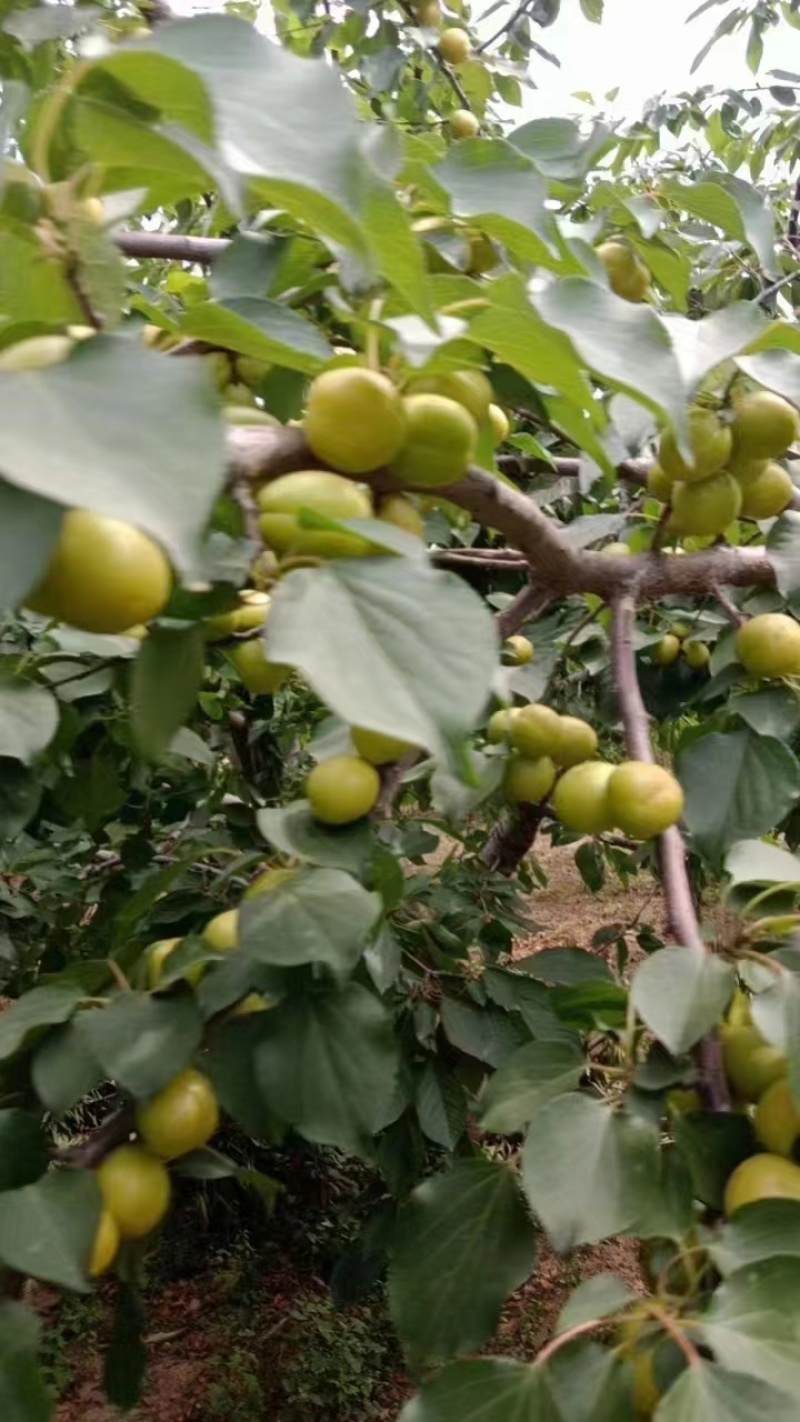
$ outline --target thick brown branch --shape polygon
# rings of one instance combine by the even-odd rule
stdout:
[[[515,872],[519,864],[532,847],[547,806],[543,803],[539,805],[521,804],[496,823],[485,843],[479,859],[488,869],[509,877]]]
[[[497,633],[503,639],[512,635],[527,622],[533,621],[542,614],[552,600],[549,592],[533,585],[529,585],[521,590],[511,602],[496,618]]]
[[[95,1168],[115,1146],[122,1144],[129,1139],[134,1128],[134,1116],[133,1107],[125,1105],[108,1117],[95,1129],[89,1133],[85,1141],[71,1146],[62,1148],[54,1152],[54,1160],[67,1167],[91,1169]]]

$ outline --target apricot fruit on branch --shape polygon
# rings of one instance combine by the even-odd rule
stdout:
[[[340,475],[321,471],[299,471],[281,477],[263,486],[258,492],[257,501],[260,512],[259,525],[266,542],[279,553],[290,553],[328,558],[365,556],[370,550],[369,542],[355,533],[301,527],[299,514],[304,510],[337,520],[372,518],[372,503],[368,492]]]
[[[722,423],[715,412],[704,407],[696,406],[689,411],[688,420],[689,443],[692,456],[691,463],[685,460],[671,431],[665,431],[661,438],[659,446],[659,465],[668,478],[688,482],[704,480],[724,467],[732,447],[732,437],[730,427]]]
[[[469,58],[471,50],[469,37],[464,30],[454,27],[449,27],[442,32],[439,41],[439,51],[443,59],[447,62],[454,65],[462,64]]]
[[[351,729],[351,738],[360,757],[374,766],[379,766],[397,761],[414,747],[402,740],[367,729],[355,727]]]
[[[604,545],[599,551],[600,556],[611,558],[627,557],[631,556],[631,549],[627,543],[619,541],[613,541]]]
[[[157,941],[149,946],[146,953],[146,976],[148,985],[152,990],[158,987],[163,977],[165,964],[167,959],[181,941],[179,937]]]
[[[447,485],[461,479],[474,455],[477,439],[476,422],[462,404],[444,396],[431,393],[409,395],[403,402],[408,425],[406,442],[391,465],[391,473],[396,481],[405,485],[429,488]]]
[[[333,468],[348,474],[364,474],[390,463],[398,452],[405,438],[405,420],[401,396],[391,381],[378,372],[351,366],[326,371],[314,380],[309,390],[303,428],[309,445],[315,455]]]
[[[746,1101],[757,1101],[774,1082],[786,1075],[788,1067],[786,1055],[768,1042],[754,1025],[733,1025],[725,1024],[721,1031],[724,1068],[729,1081],[740,1098]]]
[[[534,657],[534,648],[529,639],[521,635],[512,635],[506,639],[503,645],[504,660],[510,665],[517,666],[527,665]]]
[[[489,423],[496,444],[501,444],[507,439],[510,432],[510,422],[504,410],[495,403],[490,403],[488,413]]]
[[[793,1094],[787,1077],[780,1077],[771,1084],[762,1095],[756,1108],[754,1122],[757,1139],[769,1152],[791,1158],[800,1133],[800,1108]]]
[[[683,647],[683,656],[688,666],[694,670],[702,670],[708,666],[711,654],[708,645],[703,642],[691,639],[686,641]]]
[[[794,491],[794,485],[788,473],[777,463],[769,462],[758,476],[743,483],[742,493],[741,516],[759,520],[775,517],[785,510],[791,502]]]
[[[635,253],[625,242],[610,240],[597,247],[596,252],[605,269],[611,289],[615,294],[631,302],[640,303],[644,301],[648,293],[650,285],[650,277],[648,269]]]
[[[331,758],[316,765],[305,780],[305,791],[313,815],[320,822],[331,825],[344,825],[362,818],[374,808],[380,793],[380,778],[376,769],[361,757],[344,755]]]
[[[91,1277],[98,1277],[107,1271],[116,1256],[120,1242],[120,1233],[116,1220],[108,1209],[102,1209],[92,1249],[88,1271]]]
[[[503,787],[506,797],[514,803],[539,803],[548,795],[555,782],[556,774],[555,765],[549,756],[544,755],[534,759],[521,756],[513,756],[507,763],[504,776]]]
[[[510,723],[509,730],[509,738],[512,746],[525,756],[533,759],[545,755],[555,755],[559,740],[559,717],[557,712],[546,706],[536,703],[530,703],[517,711]]]
[[[733,432],[736,454],[751,459],[772,459],[782,456],[798,435],[798,418],[793,406],[780,396],[768,390],[758,390],[734,399],[734,419]]]
[[[294,878],[298,870],[285,867],[274,867],[260,874],[248,887],[243,895],[244,899],[252,899],[274,891]]]
[[[19,372],[40,370],[62,363],[67,357],[72,349],[73,341],[66,335],[53,334],[44,336],[33,337],[3,349],[0,353],[0,372]]]
[[[632,839],[646,840],[662,833],[678,821],[683,809],[683,792],[678,782],[670,771],[658,765],[637,761],[627,761],[614,768],[608,784],[608,806],[611,822]]]
[[[169,1176],[163,1164],[140,1145],[126,1145],[120,1147],[107,1156],[97,1170],[97,1180],[105,1206],[113,1217],[122,1238],[140,1238],[150,1233],[161,1221],[169,1207],[171,1188]]]
[[[450,132],[453,139],[460,140],[478,137],[480,126],[478,119],[469,109],[457,109],[451,115],[449,121]]]
[[[238,909],[228,909],[214,916],[205,926],[202,931],[202,937],[209,947],[218,952],[225,952],[234,949],[238,946]]]
[[[377,515],[378,519],[399,528],[413,536],[424,539],[425,535],[425,528],[423,520],[418,510],[411,500],[400,495],[388,495],[380,504]]]
[[[219,1110],[214,1090],[208,1078],[192,1068],[188,1068],[175,1077],[162,1091],[138,1109],[136,1117],[137,1129],[145,1145],[152,1154],[164,1160],[170,1160],[184,1155],[205,1145],[219,1126]]]
[[[442,21],[441,9],[438,0],[416,0],[412,6],[417,23],[423,27],[438,28]]]
[[[738,658],[748,673],[759,678],[776,678],[800,674],[800,625],[790,616],[780,613],[764,613],[749,619],[738,631],[736,637],[736,650]]]
[[[648,470],[646,483],[648,491],[653,497],[665,504],[670,503],[673,481],[670,477],[659,465],[655,464]]]
[[[497,744],[508,741],[510,736],[510,729],[513,719],[518,713],[518,708],[503,708],[493,713],[486,726],[486,739],[491,744]]]
[[[752,1156],[741,1163],[733,1172],[727,1181],[724,1197],[725,1214],[730,1216],[744,1206],[766,1199],[790,1199],[800,1201],[800,1167],[778,1155],[765,1153]]]
[[[262,641],[256,636],[226,649],[226,656],[237,671],[245,688],[253,694],[273,694],[281,687],[288,677],[290,670],[287,666],[269,661]]]
[[[675,662],[680,654],[681,644],[679,638],[673,634],[665,634],[652,649],[651,655],[655,665],[666,666]]]
[[[558,722],[557,742],[552,754],[558,765],[565,767],[572,767],[589,760],[596,755],[598,744],[597,734],[589,724],[581,718],[569,716],[560,716]]]
[[[608,783],[615,767],[603,762],[590,760],[566,770],[556,785],[553,797],[553,804],[556,815],[565,827],[581,834],[598,834],[613,827],[608,805]]]
[[[480,423],[488,418],[492,400],[493,392],[490,382],[481,371],[468,369],[462,371],[450,372],[427,377],[420,377],[410,382],[407,389],[407,395],[426,394],[436,394],[456,402],[465,408],[476,422]]]
[[[238,605],[227,612],[212,615],[204,620],[203,627],[207,641],[214,641],[251,631],[256,631],[266,623],[270,602],[269,594],[251,589],[240,591]]]
[[[85,510],[73,509],[65,514],[55,548],[44,574],[24,602],[31,610],[92,633],[121,634],[136,624],[148,622],[162,611],[171,596],[172,580],[170,565],[159,546],[138,529],[127,523]]]
[[[741,488],[733,477],[723,472],[694,483],[678,482],[673,486],[671,498],[672,514],[670,522],[670,531],[676,531],[681,535],[707,536],[720,534],[736,519],[740,511],[742,499]]]

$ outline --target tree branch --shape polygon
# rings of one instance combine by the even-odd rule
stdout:
[[[542,614],[552,600],[549,592],[532,584],[523,588],[509,604],[496,616],[496,625],[499,636],[504,639],[513,634],[525,623],[534,620]]]
[[[515,872],[519,864],[531,849],[547,809],[545,801],[537,805],[521,804],[496,823],[489,835],[480,854],[480,860],[488,869],[509,877]]]
[[[74,1168],[92,1169],[96,1167],[114,1147],[124,1143],[128,1140],[134,1128],[134,1111],[132,1105],[125,1105],[111,1114],[97,1128],[90,1132],[86,1140],[74,1145],[62,1148],[54,1152],[53,1159],[60,1164]]]
[[[219,238],[204,238],[157,232],[127,232],[115,234],[114,240],[124,255],[139,259],[171,260],[206,265],[213,263],[230,245],[230,240]]]
[[[632,759],[654,763],[647,716],[636,673],[633,635],[635,624],[635,599],[627,592],[614,600],[612,622],[612,664],[624,728],[627,750]],[[694,907],[683,839],[677,827],[672,827],[659,837],[659,854],[664,895],[671,934],[678,943],[704,953],[708,950],[702,936]],[[700,1076],[699,1086],[710,1109],[718,1111],[730,1110],[730,1100],[722,1066],[721,1048],[717,1035],[709,1035],[698,1046],[697,1053]]]

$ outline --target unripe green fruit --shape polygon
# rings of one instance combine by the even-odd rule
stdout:
[[[673,481],[659,465],[653,465],[647,473],[647,489],[650,494],[664,504],[670,504]]]
[[[693,670],[703,670],[709,665],[711,653],[707,644],[696,640],[687,640],[683,647],[683,656],[688,666]]]
[[[266,870],[253,881],[244,892],[243,898],[249,900],[275,891],[283,885],[289,882],[295,877],[298,870],[284,867],[279,867]]]
[[[730,427],[722,423],[715,412],[704,407],[696,406],[689,411],[688,424],[689,442],[693,457],[691,463],[686,462],[679,450],[674,435],[669,431],[664,431],[659,446],[659,465],[670,480],[692,483],[706,479],[724,467],[732,447],[732,437]]]
[[[415,0],[413,8],[416,21],[421,27],[438,28],[442,20],[441,10],[438,0]]]
[[[725,1024],[721,1032],[724,1064],[726,1075],[739,1096],[745,1101],[758,1101],[772,1083],[786,1075],[788,1066],[785,1054],[767,1042],[755,1026]]]
[[[597,733],[584,719],[565,715],[558,718],[558,733],[556,746],[552,754],[558,765],[565,767],[571,767],[592,759],[597,754],[598,742]]]
[[[457,141],[477,137],[480,131],[480,125],[478,119],[470,110],[458,109],[451,114],[449,121],[450,132],[453,139]]]
[[[534,656],[534,647],[528,638],[520,635],[514,635],[507,638],[503,644],[504,659],[512,666],[523,666],[531,662]]]
[[[518,708],[503,708],[493,713],[488,722],[486,729],[486,739],[491,744],[497,744],[509,741],[510,729],[513,718],[518,714]]]
[[[448,485],[460,479],[474,455],[477,438],[477,427],[472,417],[460,403],[437,394],[418,394],[409,396],[403,401],[408,427],[406,443],[391,465],[391,473],[396,481],[405,485],[429,488]]]
[[[746,1159],[733,1172],[726,1184],[724,1200],[725,1215],[730,1216],[746,1205],[769,1199],[788,1199],[800,1201],[800,1167],[778,1155],[760,1154]]]
[[[798,418],[793,406],[780,396],[768,390],[760,390],[743,396],[735,400],[733,433],[737,454],[752,459],[773,459],[782,456],[798,436]]]
[[[377,515],[378,519],[399,528],[413,536],[425,539],[425,528],[423,520],[415,505],[409,499],[399,495],[390,495],[382,500]]]
[[[600,761],[586,761],[565,771],[556,784],[553,796],[553,804],[556,815],[565,827],[581,834],[597,834],[612,828],[613,823],[609,812],[607,794],[609,781],[615,767]]]
[[[381,783],[377,770],[360,757],[346,755],[333,757],[315,766],[306,779],[305,790],[313,816],[322,823],[333,825],[344,825],[360,819],[373,809],[379,797]]]
[[[677,482],[672,488],[672,525],[681,535],[710,536],[722,533],[739,515],[742,499],[742,491],[733,477],[725,473],[720,473],[696,483]]]
[[[158,1094],[137,1110],[136,1121],[138,1131],[145,1145],[152,1154],[164,1160],[170,1160],[184,1155],[205,1145],[219,1127],[219,1110],[215,1093],[210,1081],[198,1071],[190,1068],[181,1072]]]
[[[419,377],[408,383],[407,396],[422,394],[437,394],[464,407],[478,424],[489,418],[493,392],[491,384],[485,375],[479,370],[468,369],[426,377]]]
[[[498,255],[490,239],[480,232],[476,231],[470,231],[466,233],[469,246],[466,271],[468,275],[479,276],[493,270],[498,264]]]
[[[528,803],[537,804],[547,796],[555,783],[556,773],[555,766],[550,757],[544,755],[532,760],[522,756],[515,756],[510,759],[506,765],[503,783],[504,793],[509,800],[515,803]]]
[[[678,637],[672,634],[665,634],[651,650],[652,659],[655,664],[661,666],[666,666],[675,662],[680,654],[681,645]]]
[[[338,474],[315,471],[299,471],[281,477],[263,486],[257,496],[260,529],[267,543],[278,552],[329,558],[366,556],[371,550],[369,541],[354,533],[301,527],[299,515],[305,510],[336,520],[372,518],[372,504],[368,492]]]
[[[661,834],[678,821],[683,809],[683,793],[676,778],[663,767],[645,762],[629,761],[615,767],[608,784],[608,806],[612,822],[625,834],[634,839],[646,840]]]
[[[93,1245],[88,1272],[91,1278],[98,1277],[107,1271],[117,1254],[120,1242],[120,1233],[116,1221],[113,1216],[107,1209],[102,1209],[99,1222]]]
[[[351,730],[351,738],[358,753],[364,760],[375,766],[379,766],[395,762],[415,747],[403,740],[370,730],[353,726]]]
[[[439,51],[443,59],[449,64],[456,65],[463,63],[469,58],[471,50],[469,37],[464,30],[454,27],[449,27],[442,32],[439,42]]]
[[[73,343],[67,335],[54,334],[43,336],[33,337],[8,347],[0,351],[0,372],[23,372],[39,370],[62,363],[68,356],[72,349]]]
[[[223,406],[222,415],[228,424],[246,427],[254,426],[276,428],[280,428],[280,422],[265,411],[255,407],[238,404],[232,404]]]
[[[800,1133],[800,1108],[792,1092],[787,1078],[781,1076],[769,1086],[759,1100],[754,1117],[755,1132],[759,1141],[769,1152],[791,1158]]]
[[[240,593],[238,606],[227,612],[210,616],[204,620],[203,627],[205,638],[209,641],[221,640],[239,634],[256,630],[265,625],[270,605],[269,594],[249,589]]]
[[[739,630],[736,636],[736,650],[738,658],[748,673],[759,678],[776,678],[800,674],[800,625],[790,616],[780,613],[759,614],[747,621]]]
[[[750,483],[760,477],[769,466],[770,460],[755,459],[739,452],[735,448],[726,463],[726,471],[734,476],[743,489]]]
[[[788,473],[777,463],[769,462],[763,472],[743,486],[741,516],[761,520],[778,516],[790,505],[794,492],[794,485]]]
[[[489,421],[495,443],[500,444],[506,440],[510,432],[510,422],[504,410],[495,403],[490,403],[488,413]]]
[[[259,638],[251,638],[236,645],[226,648],[225,655],[238,673],[243,684],[250,693],[256,695],[272,695],[283,685],[290,673],[290,668],[282,664],[270,662],[266,655],[263,643]]]
[[[559,742],[560,719],[557,713],[548,707],[535,702],[518,709],[509,727],[509,738],[512,746],[524,756],[533,759],[548,755],[555,756]]]
[[[308,443],[315,455],[333,468],[348,474],[365,474],[389,464],[400,451],[406,436],[406,422],[401,397],[392,382],[380,373],[358,367],[351,366],[326,371],[314,380],[309,390],[303,428]]]
[[[650,286],[650,277],[648,269],[625,242],[611,240],[597,246],[596,252],[605,269],[611,290],[617,295],[631,302],[640,303],[645,300]]]
[[[90,633],[121,634],[134,625],[147,622],[160,613],[168,601],[172,590],[172,577],[169,563],[159,546],[138,529],[127,523],[85,510],[73,509],[65,514],[56,546],[43,576],[25,600],[25,606]]]
[[[618,558],[631,556],[631,550],[628,544],[620,541],[613,541],[606,544],[599,550],[600,556],[608,558]]]
[[[205,926],[202,931],[202,938],[214,951],[223,952],[235,949],[238,945],[238,909],[231,909],[222,912],[213,917]]]
[[[236,369],[239,380],[249,387],[258,387],[270,372],[271,367],[268,361],[251,356],[239,355],[236,359]]]
[[[161,1221],[168,1209],[171,1195],[170,1178],[163,1164],[142,1147],[135,1145],[123,1145],[107,1156],[98,1169],[96,1176],[105,1207],[113,1217],[122,1238],[140,1238],[150,1233]]]
[[[181,941],[180,936],[158,941],[149,946],[146,953],[146,974],[148,986],[152,989],[156,989],[161,981],[163,976],[165,963],[167,958]]]

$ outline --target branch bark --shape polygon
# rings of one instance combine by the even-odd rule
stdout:
[[[140,259],[172,260],[210,266],[230,245],[230,240],[221,238],[203,238],[156,232],[127,232],[116,234],[114,240],[125,256]]]

